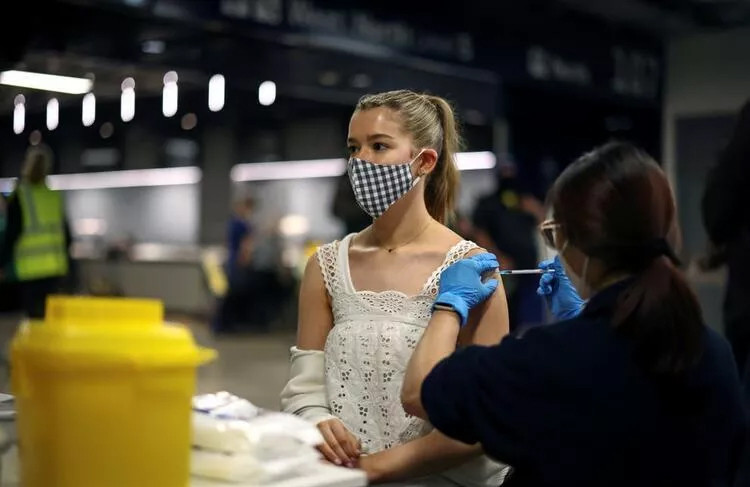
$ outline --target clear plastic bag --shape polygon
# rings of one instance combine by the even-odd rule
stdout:
[[[314,465],[320,461],[320,455],[314,447],[324,441],[317,428],[312,424],[296,416],[284,413],[264,411],[243,399],[224,392],[194,397],[193,402],[193,447],[191,469],[193,475],[222,480],[238,482],[244,481],[265,482],[302,473],[306,466]]]

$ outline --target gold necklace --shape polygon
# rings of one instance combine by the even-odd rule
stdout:
[[[396,246],[392,247],[384,247],[390,253],[397,249],[405,246],[411,243],[421,236],[427,229],[431,224],[433,220],[431,218],[421,229],[417,234],[407,241]]]

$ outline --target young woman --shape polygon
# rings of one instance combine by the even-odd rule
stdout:
[[[292,348],[291,379],[282,393],[282,408],[316,422],[327,443],[319,448],[329,462],[366,469],[371,482],[408,481],[405,485],[433,485],[498,486],[508,469],[481,456],[481,448],[458,443],[433,430],[428,423],[404,412],[399,400],[406,365],[429,320],[442,271],[457,260],[481,252],[474,243],[466,241],[443,225],[457,196],[458,173],[454,159],[459,140],[452,108],[443,98],[406,91],[397,91],[365,96],[358,103],[349,125],[348,144],[350,157],[348,171],[357,203],[373,218],[373,224],[361,232],[323,246],[308,263],[301,286],[297,346]],[[456,344],[496,344],[508,331],[507,305],[502,290],[472,313]]]

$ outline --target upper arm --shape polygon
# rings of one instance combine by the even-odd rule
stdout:
[[[309,259],[304,272],[299,295],[299,302],[297,340],[297,348],[304,350],[323,350],[327,336],[333,325],[333,319],[330,302],[320,267],[316,255],[312,255]]]
[[[499,285],[497,289],[489,299],[475,308],[470,312],[468,321],[459,334],[459,344],[464,345],[472,344],[483,345],[495,345],[509,332],[509,318],[507,301],[502,279],[498,276]],[[467,257],[483,253],[483,249],[475,249],[467,254]]]

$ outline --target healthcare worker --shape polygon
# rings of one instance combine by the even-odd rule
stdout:
[[[10,196],[7,211],[7,223],[0,251],[0,268],[4,269],[9,263],[13,263],[15,278],[20,281],[23,306],[27,318],[40,319],[44,317],[46,297],[59,291],[69,270],[69,256],[68,249],[72,240],[66,218],[62,194],[49,188],[46,181],[48,173],[52,168],[52,154],[48,146],[31,147],[27,152],[22,168],[20,180],[16,189]]]
[[[676,235],[674,199],[665,175],[650,157],[629,144],[609,143],[585,155],[567,168],[555,183],[549,197],[553,219],[541,225],[548,244],[557,249],[560,257],[541,266],[555,271],[542,277],[540,287],[560,323],[533,329],[521,338],[507,337],[494,347],[471,346],[454,353],[456,339],[469,310],[491,296],[498,282],[481,277],[499,266],[493,255],[484,254],[460,261],[443,273],[432,318],[410,362],[401,394],[405,411],[428,420],[442,433],[469,444],[480,443],[487,454],[514,467],[506,486],[730,486],[746,423],[737,372],[728,342],[703,324],[699,304],[676,265],[672,248]]]

